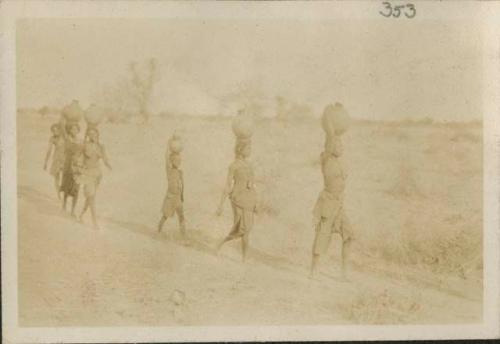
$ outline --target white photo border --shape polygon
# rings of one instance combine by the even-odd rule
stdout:
[[[389,325],[275,326],[143,327],[68,327],[50,328],[20,327],[18,323],[17,258],[16,95],[16,20],[24,18],[188,18],[271,18],[284,17],[312,20],[350,19],[354,20],[373,19],[383,20],[378,13],[382,2],[371,1],[265,2],[237,2],[113,1],[5,1],[0,3],[0,41],[1,191],[2,317],[3,338],[6,342],[19,343],[86,342],[136,342],[273,341],[380,340],[498,338],[500,325],[500,228],[499,224],[500,132],[500,2],[429,2],[411,1],[418,6],[418,20],[456,20],[479,16],[483,26],[483,62],[484,92],[483,96],[484,188],[483,192],[484,232],[484,273],[483,322],[479,324],[463,325]]]

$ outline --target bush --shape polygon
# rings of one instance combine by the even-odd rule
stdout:
[[[394,197],[399,198],[415,198],[422,197],[423,194],[418,185],[415,177],[415,173],[412,168],[408,166],[403,164],[400,168],[396,177],[396,179],[392,187],[387,190],[388,193]]]
[[[400,295],[386,289],[381,292],[374,292],[362,291],[350,302],[340,304],[340,309],[344,316],[351,321],[358,324],[381,324],[410,323],[416,320],[418,313],[421,308],[420,303],[420,296],[414,294],[407,296]]]
[[[461,130],[463,131],[458,131],[452,136],[450,140],[453,142],[463,142],[478,143],[481,141],[481,137],[479,134],[473,133],[467,130]]]

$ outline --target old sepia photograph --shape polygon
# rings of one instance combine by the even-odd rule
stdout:
[[[99,341],[170,341],[175,330],[183,340],[265,340],[266,327],[274,330],[271,339],[346,339],[363,326],[393,332],[385,338],[406,338],[404,325],[424,334],[426,328],[447,329],[450,337],[472,326],[466,337],[498,335],[498,199],[498,189],[488,170],[498,176],[496,122],[488,95],[498,91],[498,76],[484,71],[498,69],[483,3],[435,4],[419,2],[247,2],[102,2],[7,2],[0,12],[17,14],[2,25],[2,70],[9,70],[2,78],[2,255],[2,298],[18,334],[26,330],[33,342],[85,340],[74,332],[68,340],[61,335],[76,329]],[[146,337],[125,335],[128,328],[155,330]],[[365,340],[385,337],[382,331],[370,338],[367,331]],[[97,328],[115,331],[107,338]],[[248,329],[233,337],[238,328]]]

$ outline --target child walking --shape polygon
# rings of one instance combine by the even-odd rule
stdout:
[[[102,174],[99,161],[102,160],[108,169],[111,170],[111,168],[103,145],[99,141],[99,130],[95,127],[89,127],[85,136],[86,138],[83,146],[82,155],[83,168],[82,169],[81,182],[83,185],[85,200],[84,206],[78,220],[83,223],[83,216],[90,207],[90,209],[93,225],[95,229],[99,229],[97,221],[96,206],[95,199],[97,190],[100,184],[102,178]]]
[[[180,168],[181,164],[181,157],[182,145],[179,137],[175,135],[169,140],[169,150],[167,151],[166,164],[166,170],[168,185],[167,193],[164,199],[162,210],[162,216],[158,225],[158,232],[162,232],[163,226],[167,219],[177,214],[181,233],[185,238],[186,234],[184,212],[183,208],[184,196],[184,186],[183,173]]]
[[[49,144],[45,159],[44,166],[44,170],[47,170],[48,162],[52,155],[52,160],[49,172],[54,178],[54,184],[56,191],[58,199],[60,199],[60,187],[61,177],[63,170],[65,157],[64,155],[65,145],[65,141],[64,137],[61,132],[61,128],[59,123],[55,123],[50,128],[52,135],[49,140]]]

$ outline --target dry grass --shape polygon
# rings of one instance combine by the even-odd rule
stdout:
[[[435,274],[450,274],[470,278],[482,275],[482,160],[481,129],[474,127],[448,127],[443,125],[411,126],[386,126],[381,123],[353,127],[343,138],[345,150],[343,160],[348,176],[345,207],[360,245],[368,251],[354,253],[397,264],[403,269],[407,266],[415,266]],[[217,223],[213,215],[221,192],[228,166],[233,158],[233,139],[229,119],[218,116],[203,118],[185,118],[169,115],[154,120],[148,127],[134,124],[103,124],[102,139],[116,168],[105,176],[99,204],[112,217],[124,222],[143,223],[156,223],[165,187],[163,160],[166,140],[174,130],[182,129],[186,140],[183,156],[186,185],[186,218],[192,227],[214,238],[221,238],[230,226],[230,211]],[[254,163],[260,200],[258,220],[252,233],[252,245],[269,254],[282,256],[299,265],[308,263],[314,230],[311,226],[312,209],[323,183],[319,167],[319,155],[323,147],[323,133],[318,122],[305,120],[284,122],[269,120],[257,121],[253,144],[252,159]],[[46,141],[51,119],[23,113],[22,127],[39,128],[41,119],[48,131],[30,130],[25,137],[34,143],[29,154],[42,157],[44,151],[37,145]]]
[[[385,289],[385,290],[376,292],[370,291],[360,291],[352,302],[342,303],[339,306],[346,318],[350,319],[353,323],[360,324],[400,324],[411,323],[416,317],[421,308],[420,304],[421,300],[419,294],[402,295],[392,290]]]

